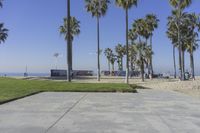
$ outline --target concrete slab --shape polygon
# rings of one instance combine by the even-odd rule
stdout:
[[[139,90],[139,93],[135,94],[129,93],[43,93],[6,104],[0,106],[0,132],[3,133],[74,133],[200,133],[200,101],[191,97],[179,93],[167,91],[149,90]]]

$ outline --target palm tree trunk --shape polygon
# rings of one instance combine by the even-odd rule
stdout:
[[[99,31],[99,17],[97,17],[97,80],[100,81],[100,44]]]
[[[182,53],[182,63],[181,61],[182,65],[181,63],[182,68],[182,72],[183,76],[182,74],[182,80],[185,80],[185,51],[183,49],[181,53]]]
[[[126,77],[125,81],[128,85],[129,83],[129,62],[128,49],[128,7],[126,10]]]
[[[181,42],[180,29],[180,23],[181,9],[181,1],[179,1],[178,4],[178,39],[179,53],[179,64],[180,78],[182,81],[186,78],[184,78],[185,73],[184,75],[184,68],[183,70],[184,65],[183,67],[184,62],[181,60],[183,60],[182,53],[182,47],[183,47]]]
[[[154,73],[153,68],[153,63],[152,62],[153,58],[152,60],[153,56],[151,56],[150,61],[150,73],[152,78]],[[150,45],[152,51],[152,37],[153,37],[151,33],[150,40]]]
[[[123,57],[121,57],[121,71],[123,71]]]
[[[70,48],[71,46],[70,53],[70,57],[71,67],[71,71],[73,71],[73,45],[71,40],[71,44]]]
[[[68,82],[71,82],[71,39],[70,34],[71,36],[70,22],[70,0],[68,0],[67,3],[67,7],[68,7],[67,11],[68,23],[68,29],[66,30],[68,30],[67,34],[68,32],[68,36],[67,41],[68,39],[67,44],[67,56],[68,68],[67,79],[68,77]]]
[[[110,62],[108,58],[108,70],[110,73]]]
[[[112,73],[114,74],[114,64],[112,64]],[[113,75],[113,76],[114,76],[115,75]]]
[[[121,63],[120,65],[121,62],[118,58],[118,70],[121,71]]]
[[[173,55],[174,67],[174,77],[176,80],[176,64],[175,51],[175,46],[173,46]]]
[[[195,80],[194,67],[194,61],[193,52],[190,52],[190,59],[191,73],[192,79]]]
[[[133,57],[131,55],[131,61],[130,59],[131,65],[130,63],[131,67],[131,71],[135,71],[132,69],[134,69],[133,66]]]
[[[150,68],[151,70],[150,65],[150,61],[147,61],[146,65],[148,65],[146,67],[148,71],[148,75],[150,78]],[[146,47],[148,43],[148,38],[146,38]]]
[[[179,47],[179,79],[182,80],[182,65],[181,64],[182,57],[181,57],[181,51]],[[180,46],[179,46],[180,47]]]
[[[142,82],[144,82],[144,62],[142,56],[141,58],[141,72]]]
[[[141,62],[140,68],[141,72],[142,83],[143,81],[144,83],[144,60],[141,54],[141,50],[140,48],[139,54]],[[140,44],[142,44],[141,39],[139,36],[139,40]]]

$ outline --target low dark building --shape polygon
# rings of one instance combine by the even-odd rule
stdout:
[[[93,71],[89,70],[73,70],[73,76],[93,76]]]
[[[51,77],[67,77],[67,70],[56,70],[52,69],[51,72]]]

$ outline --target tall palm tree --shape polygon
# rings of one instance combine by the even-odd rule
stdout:
[[[0,0],[0,7],[3,7],[3,3],[1,2],[4,0]]]
[[[108,69],[111,75],[110,63],[111,64],[110,60],[111,60],[112,53],[112,49],[108,48],[106,48],[104,52],[105,55],[107,59],[108,63]]]
[[[8,29],[4,28],[4,24],[2,23],[0,23],[0,44],[3,43],[4,43],[8,36]]]
[[[148,28],[145,19],[137,19],[137,21],[136,19],[132,25],[133,30],[132,28],[132,30],[136,33],[137,33],[139,40],[139,44],[143,45],[143,43],[141,39],[142,38],[144,38],[146,40],[145,43],[146,47],[147,45],[147,40],[148,36],[149,36],[147,28]],[[141,62],[140,60],[141,64],[141,68],[140,71],[141,69],[142,80],[144,77],[144,69],[143,71],[145,63],[143,58],[145,58],[141,55],[143,54],[141,53],[138,55],[142,57],[140,57]],[[139,52],[140,52],[144,51],[141,49],[145,47],[144,46],[141,46]],[[147,64],[146,64],[147,66],[149,65]]]
[[[176,32],[178,32],[177,28],[176,23],[174,20],[173,16],[169,16],[171,17],[168,17],[168,25],[167,23],[168,28],[166,33],[167,33],[168,38],[170,38],[172,42],[173,46],[173,55],[174,69],[174,78],[176,78],[176,73],[177,75],[176,68],[176,62],[175,51],[176,47],[178,47],[177,41],[177,37],[178,33]],[[179,61],[179,67],[181,66],[180,59]],[[180,58],[180,55],[179,56]]]
[[[126,47],[122,46],[122,44],[118,44],[115,48],[115,52],[116,52],[118,59],[117,57],[118,62],[117,60],[118,64],[119,71],[123,71],[123,58],[125,54],[126,50],[125,52],[125,48]]]
[[[128,52],[129,54],[128,49],[128,10],[134,6],[137,6],[137,0],[116,0],[116,4],[120,7],[121,7],[125,10],[126,16],[126,81],[125,81],[128,85],[129,81],[129,61]]]
[[[150,35],[150,46],[152,50],[152,42],[153,32],[158,26],[159,19],[158,19],[156,15],[152,14],[148,14],[147,16],[146,14],[146,20],[148,27]],[[149,67],[150,65],[150,74],[153,75],[153,69],[152,58],[151,56],[150,63]]]
[[[194,13],[192,13],[187,15],[188,17],[186,25],[187,28],[185,28],[186,30],[186,35],[187,39],[185,40],[186,46],[188,48],[186,48],[190,55],[190,59],[191,75],[193,80],[195,80],[194,67],[194,58],[193,54],[199,46],[198,43],[199,40],[196,38],[198,38],[198,34],[197,31],[199,27],[200,22],[199,17],[199,16]]]
[[[192,0],[169,0],[170,4],[177,10],[177,18],[176,16],[177,21],[176,23],[178,31],[178,35],[177,40],[178,38],[179,53],[179,61],[181,65],[179,65],[180,77],[181,80],[184,80],[185,78],[184,69],[183,65],[184,67],[184,63],[182,55],[183,55],[181,40],[180,29],[180,18],[183,10],[187,7],[192,3]]]
[[[187,50],[190,55],[190,62],[191,76],[192,79],[195,80],[195,76],[194,65],[194,55],[193,57],[194,52],[198,49],[199,46],[197,41],[200,41],[197,39],[198,35],[195,31],[191,36],[190,41],[186,42],[188,43],[187,48],[188,46]]]
[[[96,17],[97,21],[97,80],[100,81],[100,52],[99,54],[100,45],[99,24],[99,19],[106,14],[108,7],[109,2],[110,4],[110,0],[85,0],[86,4],[86,9],[88,13],[89,11],[92,15],[92,17]]]
[[[59,28],[61,36],[62,35],[64,35],[65,39],[68,43],[68,53],[67,51],[68,57],[68,80],[70,83],[71,79],[71,71],[73,70],[72,65],[72,41],[74,40],[74,36],[76,36],[80,34],[80,21],[79,21],[74,17],[70,17],[69,21],[70,20],[69,22],[68,19],[69,18],[64,18],[63,20],[64,24]],[[70,33],[68,28],[68,27],[70,27]],[[70,25],[70,26],[68,25],[69,23]]]

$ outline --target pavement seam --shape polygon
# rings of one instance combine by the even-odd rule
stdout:
[[[45,133],[49,133],[47,132],[51,130],[50,129],[54,127],[63,117],[67,114],[77,105],[82,101],[80,100],[82,100],[89,94],[87,94],[83,95],[79,100],[76,101],[78,102],[76,102],[68,109],[64,112],[64,114],[59,117],[52,125],[48,128],[47,129],[45,132]]]

